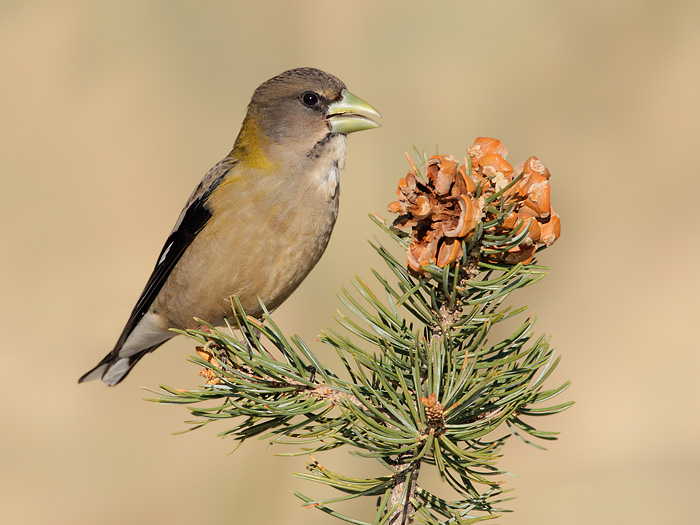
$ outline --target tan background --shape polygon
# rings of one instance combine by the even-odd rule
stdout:
[[[546,280],[515,298],[538,313],[537,331],[549,332],[564,359],[554,380],[574,380],[564,398],[578,401],[568,413],[536,423],[563,432],[547,453],[513,442],[500,466],[520,475],[507,481],[507,488],[517,488],[516,512],[498,520],[503,524],[692,523],[700,473],[698,309],[698,181],[695,156],[700,146],[700,3],[696,1],[610,1],[300,2],[256,3],[174,1],[38,2],[5,0],[0,7],[0,248],[2,339],[2,431],[0,435],[0,520],[4,523],[333,523],[323,513],[301,509],[290,489],[320,494],[318,487],[299,483],[288,472],[303,469],[303,459],[277,459],[259,443],[249,443],[229,457],[233,442],[214,437],[221,424],[182,436],[170,435],[184,427],[185,409],[144,403],[142,386],[192,387],[198,369],[184,360],[194,345],[183,338],[146,358],[116,390],[95,383],[78,386],[75,380],[111,348],[187,195],[207,169],[229,151],[254,87],[286,68],[314,65],[337,75],[384,114],[384,128],[350,137],[347,168],[343,175],[340,219],[327,253],[305,284],[274,316],[285,329],[311,341],[339,305],[334,293],[356,272],[368,276],[367,267],[382,265],[364,241],[377,233],[365,214],[384,210],[407,167],[402,153],[414,145],[460,156],[477,135],[496,136],[508,145],[513,163],[537,154],[552,171],[553,202],[563,221],[563,238],[540,258],[554,270]],[[322,459],[328,467],[343,470],[348,457],[342,453]]]

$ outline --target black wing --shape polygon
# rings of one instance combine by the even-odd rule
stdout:
[[[211,213],[206,207],[203,198],[199,198],[188,207],[178,228],[170,234],[159,256],[158,261],[127,322],[115,348],[120,349],[128,337],[146,313],[159,293],[171,272],[186,250],[211,217]]]
[[[128,364],[122,374],[115,382],[109,384],[114,385],[123,380],[131,369],[143,356],[157,348],[162,342],[127,356],[120,356],[120,351],[128,338],[148,310],[162,288],[172,270],[197,234],[206,225],[212,214],[205,206],[206,194],[192,200],[182,213],[175,228],[166,242],[160,254],[157,264],[137,302],[113,350],[106,355],[95,367],[79,378],[78,383],[104,376],[110,368],[124,359],[128,359]],[[94,374],[99,370],[99,375]]]
[[[204,227],[213,215],[206,205],[206,201],[211,193],[220,183],[234,163],[227,163],[223,161],[213,168],[195,191],[160,253],[157,263],[126,324],[113,351],[118,352],[134,329],[146,313],[162,288],[173,269],[196,236]],[[203,192],[202,186],[211,179],[211,175],[218,175]],[[225,169],[221,173],[221,167]]]
[[[115,376],[110,384],[114,385],[124,379],[132,367],[146,354],[156,349],[162,342],[127,356],[119,356],[120,351],[128,338],[147,312],[165,284],[173,269],[199,232],[203,229],[213,214],[206,205],[207,199],[237,162],[229,156],[212,168],[202,180],[188,200],[173,230],[160,253],[157,263],[128,320],[114,348],[92,369],[81,377],[78,382],[104,377],[110,368],[124,359],[129,360],[119,376]],[[99,369],[100,375],[94,375]]]

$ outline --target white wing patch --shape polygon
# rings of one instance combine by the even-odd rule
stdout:
[[[160,258],[157,263],[159,265],[163,263],[163,262],[166,258],[168,253],[172,247],[174,242],[170,242],[166,248],[164,249],[162,254]]]

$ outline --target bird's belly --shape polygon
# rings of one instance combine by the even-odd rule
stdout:
[[[240,208],[230,214],[222,213],[202,230],[175,268],[154,306],[170,326],[180,328],[191,328],[198,326],[194,316],[215,325],[222,325],[224,318],[232,318],[231,297],[236,296],[248,315],[259,317],[262,313],[260,299],[270,311],[279,306],[300,284],[319,260],[328,243],[337,213],[337,200],[312,206],[294,205],[284,209],[268,208],[265,220],[244,214]],[[202,248],[196,247],[194,243],[202,243]]]

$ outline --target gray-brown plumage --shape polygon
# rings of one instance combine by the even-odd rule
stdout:
[[[231,299],[235,294],[248,315],[261,316],[260,299],[270,311],[280,305],[298,286],[316,264],[327,246],[338,212],[339,172],[345,165],[346,133],[377,127],[379,114],[369,105],[349,92],[338,78],[316,69],[302,68],[287,71],[263,83],[254,93],[241,129],[230,154],[207,173],[188,200],[163,248],[155,268],[115,347],[97,366],[80,378],[79,382],[100,378],[110,386],[119,383],[142,357],[175,335],[169,328],[197,328],[195,317],[220,326],[231,314]]]

